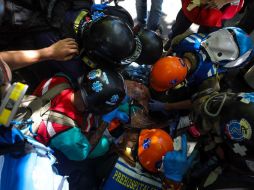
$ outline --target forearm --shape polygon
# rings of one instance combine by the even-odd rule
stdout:
[[[12,51],[0,52],[0,55],[3,61],[5,61],[10,67],[13,70],[25,67],[41,61],[48,60],[50,60],[52,56],[51,51],[49,51],[49,48],[42,48],[44,49],[34,50],[30,50]]]
[[[174,110],[187,110],[192,108],[192,105],[191,100],[185,100],[181,101],[172,103],[166,103],[165,108],[165,109],[169,111]]]

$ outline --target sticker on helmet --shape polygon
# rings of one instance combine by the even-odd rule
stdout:
[[[93,82],[92,86],[92,90],[98,93],[98,92],[102,91],[103,84],[99,81],[95,81],[97,82]]]
[[[143,147],[144,149],[148,149],[149,148],[151,143],[151,139],[148,138],[144,140],[143,143]]]
[[[254,93],[243,93],[238,96],[242,97],[241,102],[248,104],[254,102]]]
[[[236,120],[232,120],[226,125],[225,129],[225,133],[229,139],[237,141],[250,140],[252,135],[252,130],[251,126],[248,121],[242,118],[240,121],[240,122]]]
[[[240,154],[240,156],[246,156],[247,154],[246,155],[247,148],[244,146],[239,145],[241,144],[235,143],[233,149],[232,149],[236,154]]]
[[[105,103],[110,105],[114,105],[118,102],[119,98],[119,95],[116,94],[114,95],[110,98],[110,101],[106,101]]]
[[[174,87],[178,82],[178,80],[176,79],[172,80],[171,79],[170,84],[172,84]]]
[[[102,76],[103,74],[102,80],[107,84],[109,84],[109,82],[107,74],[104,72],[103,72]]]
[[[87,76],[89,80],[92,80],[98,77],[98,79],[101,75],[102,71],[99,69],[95,69],[97,70],[91,70],[93,71],[89,72]]]

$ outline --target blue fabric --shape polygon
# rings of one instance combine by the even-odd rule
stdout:
[[[53,138],[51,139],[50,144],[51,147],[56,149],[62,152],[68,159],[78,161],[86,159],[90,151],[91,147],[89,142],[87,138],[82,133],[80,129],[81,128],[74,127],[64,132],[59,134]]]
[[[0,125],[0,145],[12,144],[10,145],[24,141],[24,137],[22,133],[16,128],[6,128]]]
[[[151,7],[150,12],[148,20],[147,17],[147,0],[136,0],[136,4],[137,18],[138,22],[142,25],[145,26],[147,21],[147,27],[149,30],[153,30],[155,31],[158,27],[160,18],[162,14],[162,6],[163,0],[152,0],[151,3]]]

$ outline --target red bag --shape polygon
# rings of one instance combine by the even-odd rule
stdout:
[[[211,27],[221,27],[222,25],[222,21],[225,20],[233,18],[240,10],[243,6],[244,2],[244,0],[240,0],[239,4],[237,5],[229,5],[226,7],[222,9],[207,8],[204,6],[198,6],[191,10],[192,11],[187,10],[187,8],[191,2],[191,0],[182,0],[182,9],[186,17],[192,22],[199,25]]]

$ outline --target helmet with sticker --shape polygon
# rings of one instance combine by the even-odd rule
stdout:
[[[120,103],[124,98],[126,93],[125,90],[125,86],[123,78],[119,73],[112,70],[106,69],[95,69],[91,71],[87,74],[88,75],[82,77],[79,81],[81,92],[82,97],[84,102],[88,109],[88,111],[97,114],[103,114],[108,113],[115,109]]]
[[[173,141],[169,134],[164,131],[161,129],[145,129],[143,130],[142,130],[139,137],[138,150],[138,157],[139,161],[144,168],[149,171],[154,173],[158,172],[158,169],[163,157],[168,151],[172,151],[173,149]]]

